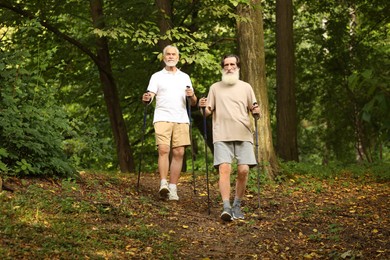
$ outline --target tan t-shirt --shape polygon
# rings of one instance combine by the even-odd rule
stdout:
[[[210,88],[207,99],[208,103],[207,105],[213,113],[213,142],[222,141],[249,141],[253,143],[253,135],[249,113],[253,103],[257,102],[254,92],[250,84],[240,80],[235,85],[229,86],[221,82],[214,83]]]

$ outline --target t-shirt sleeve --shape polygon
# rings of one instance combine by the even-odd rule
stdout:
[[[158,82],[156,74],[153,74],[150,79],[149,84],[147,88],[147,90],[156,94],[157,94],[158,88]]]
[[[248,84],[248,103],[250,107],[248,108],[252,108],[251,107],[254,103],[258,103],[254,92],[252,86]]]
[[[191,89],[193,89],[192,83],[190,78],[186,73],[186,86],[190,86]]]
[[[215,89],[214,85],[212,85],[209,90],[207,98],[207,102],[206,106],[210,108],[211,111],[214,111],[215,109]]]

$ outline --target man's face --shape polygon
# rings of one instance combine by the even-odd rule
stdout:
[[[171,67],[175,67],[177,65],[179,58],[179,57],[178,53],[177,53],[175,48],[168,48],[164,56],[164,61],[167,66]]]
[[[224,66],[223,68],[224,74],[232,74],[238,69],[237,65],[237,61],[235,57],[229,57],[224,60]]]
[[[237,65],[237,61],[235,57],[230,57],[225,59],[223,64],[224,64],[222,71],[222,82],[223,82],[228,85],[231,86],[237,83],[239,79],[239,69]]]

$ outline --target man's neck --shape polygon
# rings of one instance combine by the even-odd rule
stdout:
[[[177,71],[177,67],[175,66],[165,66],[165,68],[168,72],[173,73],[175,73]]]

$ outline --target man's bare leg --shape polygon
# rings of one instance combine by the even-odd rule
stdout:
[[[179,179],[182,168],[183,159],[184,153],[184,147],[174,147],[176,148],[172,148],[172,159],[170,167],[170,183],[173,184],[178,184]]]
[[[162,144],[158,146],[158,168],[160,176],[160,188],[159,193],[161,198],[167,198],[168,194],[169,194],[168,183],[167,181],[169,168],[169,158],[170,146]]]
[[[231,164],[225,163],[219,165],[219,187],[221,195],[223,202],[223,211],[221,215],[221,219],[225,221],[231,221],[232,219],[231,207],[230,202],[230,189],[231,191],[230,182],[231,168]]]

